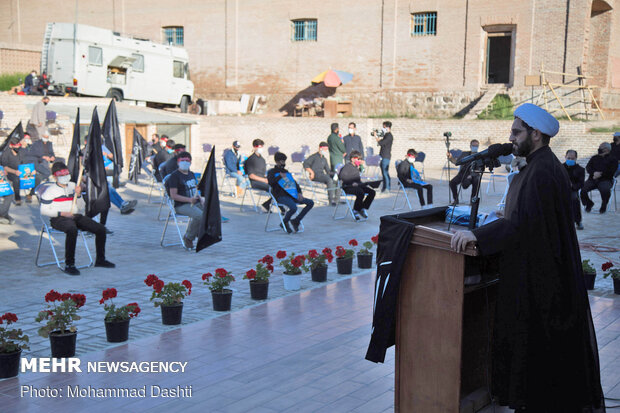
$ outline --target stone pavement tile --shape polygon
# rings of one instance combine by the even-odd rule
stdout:
[[[315,412],[326,406],[326,404],[312,400],[306,400],[280,412],[284,413],[308,413]]]
[[[282,396],[282,393],[272,390],[262,390],[250,396],[218,409],[219,410],[225,413],[244,413],[253,411],[263,406],[269,406],[271,400],[275,399]]]
[[[394,392],[395,391],[391,390],[375,396],[367,402],[352,410],[352,412],[356,413],[379,412],[388,409],[393,408],[394,402]]]
[[[345,396],[337,400],[336,401],[316,410],[317,413],[322,413],[345,412],[350,412],[361,406],[364,402],[364,401],[349,396]]]
[[[373,399],[384,393],[386,391],[391,391],[393,394],[394,388],[394,381],[388,379],[384,376],[377,376],[381,378],[370,383],[362,383],[363,387],[354,392],[350,394],[351,396],[361,400],[368,401]]]
[[[322,391],[308,386],[304,386],[292,391],[285,392],[282,396],[269,400],[266,404],[269,408],[279,412],[287,409],[295,405],[308,401],[315,395]],[[283,390],[279,387],[276,387],[279,391]]]

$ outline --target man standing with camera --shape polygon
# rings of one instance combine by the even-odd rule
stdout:
[[[381,131],[375,130],[370,134],[375,137],[380,148],[380,152],[379,154],[381,158],[380,164],[383,180],[383,186],[381,192],[389,191],[391,187],[389,173],[389,165],[391,157],[391,152],[393,140],[393,137],[391,133],[392,122],[388,121],[383,122]]]

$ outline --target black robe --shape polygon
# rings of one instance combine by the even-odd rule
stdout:
[[[570,182],[565,169],[547,145],[527,157],[527,164],[513,180],[507,195],[505,217],[473,231],[482,255],[501,253],[500,275],[493,342],[492,391],[501,404],[515,408],[524,407],[539,412],[604,412],[597,344],[587,295],[584,283],[579,248],[572,215]]]

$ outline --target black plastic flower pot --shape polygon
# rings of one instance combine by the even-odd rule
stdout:
[[[19,350],[11,353],[0,353],[0,379],[3,379],[17,376],[19,372],[20,359],[22,351],[20,348]]]
[[[232,297],[232,290],[224,290],[222,291],[211,291],[212,296],[213,308],[214,311],[230,311],[231,307]]]
[[[161,305],[162,320],[162,324],[167,325],[176,325],[181,324],[182,318],[183,303],[179,303],[179,304],[168,306]]]
[[[337,266],[337,270],[338,274],[346,275],[352,273],[352,267],[353,259],[352,257],[350,258],[337,258],[336,260]]]
[[[57,358],[67,358],[75,356],[77,332],[72,332],[62,333],[59,331],[55,331],[49,334],[51,349],[52,357]]]
[[[125,320],[117,321],[105,321],[106,338],[108,342],[123,342],[128,340],[128,336],[129,330],[130,319]]]
[[[251,298],[255,300],[263,300],[267,299],[268,295],[269,282],[252,280],[249,282],[250,288]]]
[[[317,282],[325,282],[327,279],[327,274],[328,266],[326,265],[322,265],[311,269],[311,277],[312,281]]]
[[[620,295],[620,279],[613,279],[614,293]]]
[[[372,268],[372,263],[373,255],[372,253],[370,254],[357,254],[357,256],[358,268],[367,269]]]
[[[584,273],[584,278],[587,291],[588,290],[593,290],[595,284],[596,272],[590,273],[585,272],[587,273]]]

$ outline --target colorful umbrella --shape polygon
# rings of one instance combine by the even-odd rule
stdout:
[[[331,70],[331,69],[323,72],[312,79],[311,83],[318,83],[322,82],[328,87],[337,87],[341,85],[341,84],[345,84],[352,80],[353,74],[346,72],[338,70]]]

